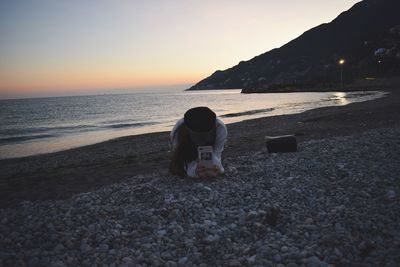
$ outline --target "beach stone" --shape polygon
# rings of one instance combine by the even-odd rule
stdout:
[[[85,243],[83,243],[82,245],[81,243],[80,249],[82,253],[87,253],[92,250],[91,246]]]
[[[171,260],[167,262],[167,266],[173,267],[177,267],[178,265],[175,261],[171,261]]]
[[[55,247],[55,250],[59,252],[65,249],[65,247],[60,243],[56,245],[58,246]]]
[[[396,262],[393,260],[391,260],[387,262],[385,266],[386,267],[394,267],[398,266]]]
[[[167,231],[165,230],[160,230],[157,232],[158,236],[162,237],[162,236],[166,235]]]
[[[258,215],[259,214],[255,211],[251,211],[247,213],[247,219],[251,220],[256,218]]]
[[[132,258],[128,257],[124,257],[122,260],[123,262],[129,266],[134,264],[134,260]]]
[[[103,252],[108,251],[109,247],[107,244],[100,244],[99,248],[100,250],[101,251],[105,251]]]
[[[277,262],[281,262],[282,259],[280,254],[275,254],[273,257],[274,261]]]
[[[9,236],[9,237],[13,240],[19,239],[20,235],[18,232],[11,232]]]
[[[270,254],[270,249],[268,245],[264,245],[260,247],[257,250],[257,255],[261,256],[259,257],[262,258]]]
[[[312,225],[314,221],[313,220],[312,218],[308,218],[305,220],[305,224],[308,225]]]
[[[343,225],[339,223],[335,223],[335,231],[339,233],[344,231],[345,230],[343,226],[341,226]]]
[[[341,251],[337,248],[336,249],[335,247],[334,252],[338,257],[342,257],[343,255]]]
[[[233,267],[237,267],[242,266],[241,262],[236,259],[233,259],[229,261],[228,266]]]
[[[94,232],[96,230],[96,226],[93,224],[92,224],[88,226],[88,230]]]
[[[66,263],[71,264],[76,260],[72,257],[70,256],[67,256],[66,259]]]
[[[395,200],[397,195],[395,191],[393,190],[387,190],[386,195],[386,197],[388,201],[392,201]]]
[[[40,261],[40,265],[49,266],[50,264],[50,258],[48,257],[41,257]]]
[[[39,258],[37,257],[33,257],[29,259],[28,262],[28,266],[30,267],[39,266],[40,262]]]
[[[179,259],[178,264],[178,265],[183,266],[188,262],[188,257],[183,257]]]
[[[315,256],[313,256],[307,259],[307,267],[323,267],[324,265],[322,261],[317,257]]]
[[[74,243],[69,239],[66,239],[64,243],[64,244],[68,249],[72,249],[74,247]]]
[[[169,251],[165,251],[161,253],[161,257],[166,260],[172,260],[173,258],[170,252]]]
[[[51,261],[50,266],[55,267],[63,267],[68,266],[61,261],[59,260],[57,261],[52,262]]]
[[[314,225],[303,225],[302,227],[307,230],[312,231],[318,230],[318,227]]]
[[[219,240],[220,239],[219,235],[209,235],[203,240],[207,243],[213,243]]]
[[[254,264],[256,260],[257,255],[254,255],[248,258],[247,259],[248,263],[250,264]]]
[[[274,267],[275,265],[272,261],[264,259],[264,260],[261,261],[262,265],[262,266],[269,267]]]

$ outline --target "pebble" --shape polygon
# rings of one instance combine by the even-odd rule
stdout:
[[[387,190],[386,195],[387,200],[391,201],[395,200],[396,196],[396,192],[393,190]]]
[[[398,266],[398,262],[397,264],[394,260],[391,260],[387,262],[385,266],[386,267],[397,267]]]
[[[305,224],[306,224],[310,225],[314,223],[314,220],[312,218],[308,218],[305,220]]]
[[[108,251],[109,247],[107,244],[100,244],[99,249],[102,251]]]
[[[161,257],[166,260],[170,260],[173,259],[173,258],[170,252],[166,251],[161,253]]]
[[[213,243],[219,240],[220,239],[219,235],[208,235],[205,239],[206,242],[209,243]]]
[[[254,264],[256,260],[257,255],[254,255],[248,258],[247,259],[248,263],[250,264]]]
[[[188,257],[183,257],[179,259],[178,264],[182,266],[183,266],[187,263],[188,259]]]
[[[162,236],[166,235],[167,231],[165,230],[160,230],[157,232],[158,236],[162,237]]]
[[[337,248],[334,249],[335,254],[339,257],[342,257],[343,255],[341,251]]]
[[[344,230],[344,226],[343,228],[342,224],[338,223],[335,223],[335,231],[339,233],[339,232],[343,232]]]
[[[277,262],[281,262],[282,259],[280,254],[275,254],[273,257],[274,261]]]
[[[61,244],[59,243],[55,248],[56,251],[61,251],[65,249],[65,247]]]
[[[323,265],[323,264],[318,257],[314,256],[313,256],[307,259],[307,267],[322,267]]]
[[[83,243],[82,245],[81,243],[80,249],[82,253],[86,253],[90,251],[91,251],[92,247],[85,243]]]
[[[307,230],[312,231],[318,230],[318,227],[315,225],[307,224],[309,225],[303,225],[302,227]]]
[[[133,264],[134,262],[135,261],[131,258],[129,257],[125,257],[121,260],[125,263],[128,264]]]
[[[177,267],[178,266],[176,262],[170,260],[170,261],[167,262],[166,266],[171,267]]]
[[[236,259],[233,259],[229,261],[228,266],[233,267],[237,267],[242,266],[241,262]]]
[[[28,266],[38,266],[40,262],[39,258],[37,257],[32,257],[34,258],[30,258],[28,261]]]

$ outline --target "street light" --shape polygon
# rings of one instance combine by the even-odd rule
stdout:
[[[345,63],[345,59],[340,59],[338,63],[339,63],[341,70],[341,87],[343,90],[344,85],[343,87],[343,66]]]

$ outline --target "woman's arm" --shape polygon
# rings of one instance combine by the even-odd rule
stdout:
[[[221,174],[222,173],[224,172],[224,169],[222,165],[222,159],[221,159],[224,148],[227,138],[227,130],[225,125],[221,120],[217,118],[216,127],[216,138],[213,151],[213,161],[215,165],[219,168]]]
[[[193,161],[191,162],[187,165],[186,172],[189,177],[197,178],[198,177],[196,172],[198,163],[196,162],[198,161]]]

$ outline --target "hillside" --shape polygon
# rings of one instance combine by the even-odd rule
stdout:
[[[314,90],[322,88],[339,88],[341,81],[340,73],[343,66],[343,74],[344,84],[367,77],[384,77],[400,75],[400,17],[398,12],[400,8],[400,0],[365,0],[356,4],[351,8],[341,14],[330,23],[320,25],[307,31],[297,38],[279,48],[267,52],[247,61],[242,61],[237,65],[224,71],[219,70],[193,86],[188,90],[221,89],[241,88],[243,93],[296,90]],[[341,58],[345,59],[345,63],[342,67],[337,63]]]

